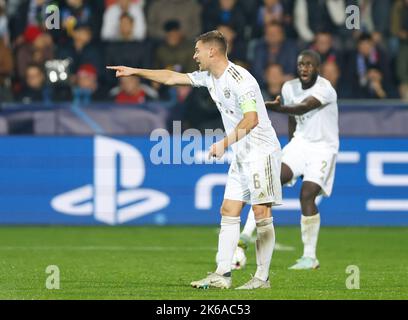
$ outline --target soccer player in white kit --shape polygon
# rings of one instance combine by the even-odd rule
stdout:
[[[265,102],[268,108],[277,112],[289,114],[289,137],[290,141],[283,149],[281,173],[281,184],[294,185],[298,177],[303,177],[303,181],[300,194],[301,210],[301,235],[304,246],[303,256],[289,269],[299,270],[319,268],[319,262],[316,256],[316,249],[320,224],[320,214],[315,202],[316,197],[320,194],[327,197],[331,194],[334,180],[336,159],[339,147],[338,112],[336,92],[329,81],[318,75],[318,70],[320,63],[320,57],[315,51],[305,50],[300,53],[297,60],[298,78],[286,82],[282,88],[282,95],[285,105],[281,105],[280,96],[274,102]],[[245,249],[254,230],[253,213],[250,211],[235,255],[242,254],[243,249]],[[240,266],[232,266],[237,269]]]
[[[203,279],[190,283],[194,288],[206,288],[211,287],[230,288],[232,284],[231,273],[231,264],[234,251],[238,244],[240,231],[240,213],[246,203],[251,204],[255,217],[257,233],[257,269],[254,277],[236,289],[246,289],[269,288],[269,271],[275,240],[275,236],[271,211],[271,206],[281,204],[281,185],[279,179],[280,175],[281,157],[280,144],[269,119],[259,86],[254,77],[245,69],[229,61],[227,55],[227,42],[220,31],[211,31],[197,37],[193,59],[199,64],[199,71],[186,74],[165,70],[150,70],[116,66],[106,67],[116,71],[117,77],[134,75],[168,85],[189,85],[197,87],[207,87],[210,94],[221,114],[226,133],[226,137],[212,145],[209,150],[209,157],[221,158],[230,145],[235,156],[230,166],[221,211],[221,227],[219,235],[216,270]]]

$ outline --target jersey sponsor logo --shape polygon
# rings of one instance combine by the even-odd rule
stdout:
[[[97,136],[94,141],[94,182],[56,196],[51,200],[51,205],[54,210],[63,214],[81,216],[94,215],[96,220],[111,225],[120,224],[152,213],[167,207],[170,202],[169,197],[162,192],[152,189],[140,188],[145,178],[145,166],[143,157],[137,149],[124,142],[101,136]]]

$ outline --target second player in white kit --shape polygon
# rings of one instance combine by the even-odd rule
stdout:
[[[289,114],[289,137],[290,141],[283,149],[281,180],[281,184],[293,185],[300,176],[303,180],[300,198],[302,211],[301,222],[301,231],[304,247],[303,256],[289,269],[315,269],[320,266],[316,256],[316,249],[320,223],[320,215],[315,202],[316,197],[320,194],[327,197],[331,194],[334,180],[336,159],[339,147],[338,113],[337,98],[336,92],[329,81],[318,75],[318,69],[320,62],[318,55],[314,51],[306,50],[299,55],[298,62],[298,71],[299,77],[284,84],[282,88],[282,94],[284,105],[282,106],[279,99],[273,102],[266,102],[267,106],[274,111]],[[242,252],[255,229],[252,212],[250,212],[245,226],[241,236],[240,245],[237,249],[236,256],[243,256]]]

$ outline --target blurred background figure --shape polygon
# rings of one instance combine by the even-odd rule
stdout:
[[[6,4],[5,0],[0,0],[0,39],[2,39],[5,44],[8,45],[10,41],[9,34],[9,25],[8,27],[9,22],[6,11]]]
[[[259,39],[253,48],[253,52],[251,60],[251,69],[255,78],[257,79],[261,86],[265,84],[265,80],[264,78],[266,66],[270,64],[277,64],[281,65],[285,76],[285,80],[288,80],[294,77],[296,73],[297,57],[298,49],[296,43],[289,39],[285,39],[284,31],[281,25],[277,23],[270,23],[265,26],[265,35],[263,39]]]
[[[101,38],[104,40],[123,40],[125,35],[126,41],[137,40],[144,40],[146,36],[146,21],[141,1],[135,3],[130,0],[117,0],[115,4],[108,6],[105,11],[103,17],[103,22],[101,34]]]
[[[376,46],[370,34],[361,34],[358,40],[357,49],[348,55],[346,73],[347,71],[346,81],[351,92],[352,97],[359,98],[384,98],[393,92],[390,77],[390,67],[386,53]],[[379,81],[381,84],[381,90],[379,90]]]
[[[24,83],[21,91],[18,95],[18,100],[25,104],[37,102],[41,102],[46,105],[49,105],[51,101],[51,91],[49,87],[46,82],[46,78],[44,70],[41,65],[37,64],[31,64],[26,67]]]
[[[194,53],[194,44],[190,41],[186,40],[179,21],[177,20],[169,20],[164,24],[163,29],[165,32],[165,41],[157,47],[155,54],[155,68],[162,68],[180,72],[193,72],[196,68],[196,64],[192,58]]]
[[[142,89],[141,84],[140,78],[136,77],[124,77],[119,80],[120,84],[120,89],[119,93],[115,96],[115,102],[121,104],[140,104],[146,102],[146,92]]]
[[[91,64],[84,64],[79,66],[78,70],[76,74],[75,83],[72,90],[73,100],[74,105],[88,105],[92,102],[106,100],[107,97],[104,91],[99,88],[97,78],[97,70],[95,66]]]
[[[24,42],[16,48],[16,59],[17,75],[19,79],[24,79],[26,70],[29,64],[35,63],[40,65],[44,65],[45,61],[50,60],[54,58],[54,45],[53,40],[49,33],[43,32],[41,28],[37,26],[28,26],[24,32]]]
[[[408,0],[397,0],[394,4],[392,11],[391,28],[392,33],[398,40],[398,48],[396,66],[396,70],[397,78],[399,82],[399,89],[400,95],[403,99],[408,101]]]
[[[100,21],[98,24],[98,19],[96,13],[92,11],[92,7],[84,0],[66,0],[65,4],[62,8],[61,13],[61,23],[63,28],[66,32],[69,37],[73,36],[73,32],[78,25],[88,25],[91,29],[93,34],[98,34],[97,31],[100,27]]]
[[[242,66],[248,68],[247,56],[246,55],[247,50],[245,41],[239,37],[233,28],[229,25],[225,24],[220,24],[222,25],[218,25],[217,30],[223,34],[227,41],[228,49],[227,53],[230,61],[234,63]]]
[[[134,31],[135,33],[134,24],[134,19],[130,14],[125,12],[120,18],[119,35],[116,39],[105,42],[104,46],[105,58],[105,65],[128,65],[137,66],[141,68],[151,68],[153,59],[152,52],[153,50],[151,41],[147,40],[135,40]],[[117,80],[113,74],[104,72],[105,79],[104,80],[109,88],[110,88],[116,84]]]
[[[294,26],[300,38],[304,43],[308,43],[312,42],[315,36],[315,33],[321,30],[325,30],[333,34],[338,34],[340,28],[344,26],[345,18],[346,18],[345,13],[346,5],[344,0],[295,0],[294,9]]]
[[[334,89],[336,90],[338,99],[346,98],[350,98],[350,93],[346,91],[346,88],[342,85],[341,78],[341,74],[339,65],[334,61],[327,60],[327,61],[321,64],[321,68],[320,72],[321,76],[329,80]]]
[[[4,0],[0,0],[0,64],[0,101],[12,101],[11,80],[14,68],[13,53],[10,45],[8,31],[7,18],[5,15],[5,4]]]
[[[272,22],[280,23],[283,26],[285,33],[288,38],[296,38],[297,35],[293,25],[294,0],[263,0],[262,4],[257,7],[255,16],[254,17],[252,25],[252,37],[261,37],[263,33],[264,26]]]
[[[201,6],[196,1],[186,0],[152,0],[148,10],[148,28],[147,28],[149,36],[155,39],[164,39],[165,33],[162,26],[169,20],[175,20],[179,21],[183,32],[187,39],[192,40],[201,33]]]
[[[154,89],[147,85],[141,82],[140,77],[125,77],[119,79],[119,86],[113,89],[112,89],[111,93],[114,97],[114,102],[120,104],[141,104],[145,103],[149,99],[158,99],[158,93]]]
[[[74,29],[72,33],[72,41],[64,45],[58,46],[58,58],[61,59],[71,58],[73,62],[71,68],[72,73],[76,73],[80,65],[89,63],[93,65],[97,68],[99,74],[104,68],[101,52],[96,44],[92,42],[93,36],[92,29],[90,25],[86,24],[77,24]]]
[[[158,69],[167,69],[179,72],[192,72],[197,69],[196,62],[192,59],[194,52],[194,43],[186,39],[183,32],[179,20],[169,20],[164,24],[163,29],[165,32],[165,40],[157,48],[155,54],[155,61],[154,66]],[[180,87],[174,88],[166,86],[161,86],[157,83],[153,83],[154,88],[158,89],[162,98],[167,100],[176,95],[176,100],[183,101],[190,91],[191,87]]]
[[[333,39],[332,35],[328,32],[324,31],[320,31],[315,34],[314,40],[310,48],[311,49],[317,51],[319,54],[321,59],[321,63],[330,62],[335,62],[339,64],[341,59],[339,54],[334,47]]]
[[[263,89],[262,88],[262,93],[264,100],[273,101],[277,96],[281,95],[281,89],[285,81],[285,77],[282,68],[279,64],[269,64],[265,71],[265,85]]]
[[[217,1],[212,1],[211,5],[208,5],[203,8],[203,24],[204,32],[216,29],[218,25],[222,24],[231,26],[232,29],[236,32],[239,37],[244,37],[245,27],[247,23],[245,15],[237,0],[219,0]]]

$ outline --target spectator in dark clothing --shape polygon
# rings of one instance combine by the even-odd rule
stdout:
[[[167,69],[179,72],[191,72],[195,71],[197,67],[195,62],[192,58],[194,54],[194,44],[185,39],[180,23],[176,20],[170,20],[164,24],[165,36],[165,42],[158,46],[156,50],[154,64],[156,69]],[[192,88],[186,86],[182,87],[173,88],[166,86],[161,86],[157,83],[153,83],[153,87],[160,91],[160,96],[164,99],[171,99],[172,94],[175,92],[178,99],[180,101],[184,100]]]
[[[105,65],[128,65],[143,68],[152,68],[152,43],[148,40],[141,41],[133,40],[134,38],[133,18],[129,14],[125,13],[121,17],[119,30],[120,30],[119,38],[122,40],[107,42],[105,44]],[[110,73],[105,73],[105,82],[110,87],[114,86],[116,82],[116,78]]]
[[[45,62],[54,58],[54,44],[52,38],[49,33],[43,31],[39,27],[35,26],[30,26],[25,29],[24,35],[24,43],[16,48],[16,61],[17,75],[20,79],[24,79],[27,68],[29,64],[35,63],[43,66]]]
[[[92,43],[92,38],[93,36],[91,27],[88,25],[79,25],[81,24],[75,26],[75,28],[72,34],[72,42],[64,46],[59,46],[58,57],[61,59],[70,58],[72,59],[71,72],[76,73],[80,65],[89,63],[94,65],[97,69],[99,75],[104,69],[102,56],[99,49],[96,45]]]
[[[265,78],[266,82],[264,87],[262,90],[262,94],[265,101],[273,101],[281,94],[281,90],[285,80],[284,74],[282,68],[279,64],[271,64],[266,67],[265,73]]]
[[[96,38],[99,38],[99,33],[101,26],[101,19],[99,13],[94,11],[96,7],[93,7],[88,3],[84,0],[66,0],[66,5],[62,7],[61,14],[61,22],[62,26],[69,36],[72,36],[76,26],[81,25],[87,25],[91,28],[93,36]]]
[[[156,69],[167,69],[179,72],[191,72],[196,69],[196,65],[193,59],[194,47],[190,41],[186,40],[182,31],[180,23],[176,20],[170,20],[164,24],[165,36],[165,42],[158,46],[155,53],[155,59],[154,64]]]
[[[310,48],[320,54],[321,62],[323,64],[326,62],[336,62],[337,64],[341,64],[340,60],[341,54],[336,51],[333,45],[333,36],[328,32],[322,31],[316,33],[314,41]]]
[[[346,80],[353,98],[384,98],[393,90],[390,78],[390,72],[389,63],[386,55],[382,50],[375,46],[374,42],[369,34],[362,34],[358,41],[357,50],[351,53],[347,59],[348,63],[348,68],[345,69],[348,73]]]
[[[247,50],[245,41],[238,37],[236,33],[231,26],[222,24],[217,27],[217,30],[221,32],[224,36],[227,42],[228,47],[227,52],[229,60],[233,62],[246,68],[248,68],[246,54]]]
[[[0,101],[12,101],[11,82],[11,77],[13,73],[13,58],[12,51],[10,47],[6,45],[4,38],[0,38],[0,58],[1,56],[0,63]]]
[[[320,69],[320,75],[324,78],[328,80],[336,91],[337,92],[337,96],[339,99],[346,98],[351,98],[350,93],[347,89],[343,84],[341,71],[340,70],[340,66],[335,62],[337,61],[326,60],[326,62],[322,63]]]
[[[398,39],[399,45],[396,62],[396,72],[399,83],[399,89],[401,97],[408,102],[408,0],[399,0],[395,2],[392,10],[391,29],[393,35]]]
[[[254,48],[253,61],[252,59],[251,68],[256,79],[260,82],[261,86],[265,84],[264,71],[267,65],[273,63],[281,64],[286,80],[293,78],[296,72],[297,58],[297,52],[298,50],[296,45],[291,39],[285,39],[285,35],[282,26],[276,23],[270,23],[265,28],[265,34],[264,39],[260,39]]]
[[[41,65],[35,64],[30,64],[27,68],[25,74],[25,79],[23,87],[21,91],[18,95],[18,100],[26,104],[37,102],[41,102],[48,105],[51,101],[51,89],[47,86],[46,81],[45,73]]]
[[[264,31],[264,26],[270,23],[275,22],[281,24],[284,28],[286,35],[290,38],[296,37],[295,31],[293,25],[293,0],[263,0],[263,5],[259,5],[256,15],[253,20],[254,21],[252,35],[254,37],[261,37]]]
[[[11,17],[10,22],[10,28],[12,41],[15,42],[17,39],[16,45],[22,44],[24,30],[29,26],[35,26],[43,30],[43,25],[46,18],[46,7],[51,4],[59,5],[61,1],[49,0],[23,0],[19,5],[14,16]]]
[[[226,24],[231,26],[236,32],[240,37],[243,37],[246,24],[247,24],[245,15],[238,4],[238,0],[217,0],[219,1],[214,1],[209,5],[205,6],[203,9],[203,28],[205,32],[216,29],[217,26],[221,24]]]
[[[336,35],[341,29],[345,29],[344,24],[346,16],[345,11],[345,0],[296,0],[294,6],[294,26],[301,40],[302,40],[306,43],[310,43],[313,39],[316,32],[323,30],[327,31],[334,35]]]

